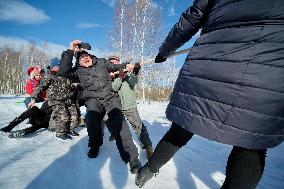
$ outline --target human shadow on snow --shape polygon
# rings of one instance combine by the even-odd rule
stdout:
[[[97,158],[93,159],[88,158],[86,154],[88,151],[88,135],[79,140],[77,143],[70,147],[70,150],[65,154],[57,159],[37,176],[32,181],[26,188],[31,189],[36,189],[40,188],[47,189],[51,188],[72,189],[84,188],[85,189],[101,189],[105,188],[103,181],[107,178],[101,178],[109,174],[102,172],[103,166],[109,161],[109,173],[111,177],[111,181],[116,189],[122,189],[126,185],[128,178],[129,171],[128,167],[120,158],[118,151],[116,147],[115,142],[111,142],[107,141],[109,134],[106,136],[104,136],[104,143]]]

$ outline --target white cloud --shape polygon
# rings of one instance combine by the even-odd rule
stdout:
[[[0,21],[13,21],[18,22],[24,24],[36,24],[41,23],[50,19],[49,16],[46,15],[43,10],[36,8],[25,2],[20,0],[1,0],[0,3]]]
[[[175,7],[174,9],[174,5],[173,2],[170,6],[168,16],[175,16],[176,14]]]
[[[109,7],[113,8],[117,2],[117,0],[102,0],[102,2],[108,4]]]
[[[32,41],[23,38],[13,37],[1,36],[0,34],[0,47],[2,47],[6,46],[12,48],[16,50],[22,50],[25,52],[23,53],[27,53],[32,43]],[[59,56],[63,50],[65,50],[69,47],[61,45],[58,44],[48,43],[47,42],[48,48],[49,49],[44,49],[44,42],[35,42],[35,43],[37,47],[38,48],[42,50],[46,50],[46,51],[50,57],[57,56]]]
[[[103,27],[101,25],[94,23],[86,23],[88,22],[84,23],[77,24],[77,27],[80,28],[85,29],[94,28]]]
[[[1,36],[0,34],[0,48],[5,46],[8,47],[12,48],[16,50],[23,50],[25,54],[27,54],[32,43],[32,41],[23,38],[13,37]],[[42,41],[37,41],[33,43],[35,43],[37,48],[41,49],[46,51],[49,57],[56,57],[60,58],[61,53],[68,48],[70,47],[58,44],[50,43]],[[105,50],[101,50],[97,48],[92,48],[89,52],[99,57],[106,57],[111,54],[113,54],[111,52],[104,49]],[[48,49],[44,49],[44,44],[47,43]]]

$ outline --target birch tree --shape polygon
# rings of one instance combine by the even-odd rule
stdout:
[[[156,38],[157,33],[160,23],[160,10],[156,5],[155,7],[151,0],[134,0],[128,3],[126,0],[119,0],[116,9],[114,17],[114,27],[113,31],[110,36],[111,41],[114,48],[119,53],[121,60],[125,60],[134,62],[138,61],[142,63],[142,69],[140,72],[140,77],[143,93],[143,100],[145,100],[145,78],[144,76],[146,71],[143,66],[143,62],[150,58],[153,58],[155,49],[155,47],[157,48]]]
[[[23,55],[22,51],[16,51],[10,48],[6,47],[5,47],[0,50],[0,93],[2,94],[6,93],[11,94],[18,94],[23,92],[24,81],[23,80]]]

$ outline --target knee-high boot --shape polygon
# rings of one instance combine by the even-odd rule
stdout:
[[[168,142],[161,140],[158,144],[152,156],[146,165],[145,165],[140,169],[139,173],[136,178],[136,185],[140,187],[140,188],[144,186],[144,184],[154,176],[154,174],[158,172],[161,167],[169,161],[180,148],[180,147],[174,145]]]

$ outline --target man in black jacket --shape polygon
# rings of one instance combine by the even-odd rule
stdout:
[[[130,164],[130,171],[136,174],[141,166],[138,157],[138,150],[134,143],[130,132],[126,124],[122,124],[123,118],[121,111],[121,104],[118,97],[112,92],[112,86],[111,79],[109,75],[109,70],[113,71],[117,71],[122,68],[129,70],[131,69],[132,65],[128,64],[121,64],[115,65],[103,58],[98,58],[78,48],[81,41],[76,40],[70,43],[70,49],[62,53],[59,74],[65,77],[79,80],[83,89],[82,95],[87,111],[85,120],[89,137],[89,148],[88,157],[92,158],[96,158],[99,152],[99,149],[103,142],[101,122],[103,118],[102,112],[106,111],[110,120],[112,128],[117,131],[118,135],[116,137],[116,144],[123,162]],[[76,66],[72,69],[72,60],[74,55],[76,55]]]

